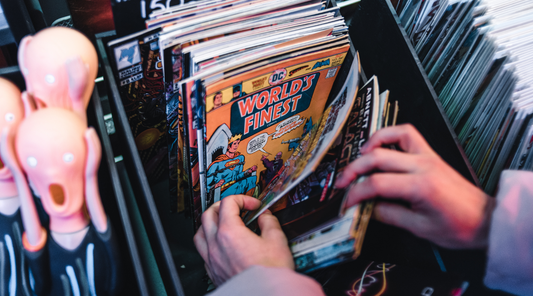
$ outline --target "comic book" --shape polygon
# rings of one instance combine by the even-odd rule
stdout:
[[[195,169],[197,164],[195,134],[187,134],[192,138],[185,141],[184,123],[181,121],[184,117],[183,107],[185,106],[181,94],[181,81],[193,74],[189,48],[204,44],[211,40],[215,40],[225,36],[227,39],[230,35],[246,32],[252,32],[264,27],[273,27],[294,23],[298,20],[297,16],[302,17],[307,17],[319,14],[318,10],[320,7],[314,4],[282,10],[281,17],[276,15],[275,10],[266,14],[274,16],[265,20],[261,18],[238,22],[234,20],[216,26],[216,22],[212,22],[212,29],[205,29],[208,27],[195,27],[191,30],[173,31],[160,35],[159,43],[162,55],[165,85],[169,141],[169,156],[171,172],[170,183],[177,183],[177,186],[171,187],[172,209],[177,208],[179,213],[186,207],[190,190],[196,182],[196,178]],[[183,161],[186,157],[188,161]]]
[[[151,29],[109,42],[108,50],[120,94],[143,166],[149,181],[156,182],[168,176],[167,135],[167,122],[165,106],[165,97],[162,64],[159,51],[158,40],[160,29]]]
[[[307,227],[308,231],[294,238],[289,237],[289,241],[296,265],[297,270],[307,272],[344,261],[354,259],[359,256],[367,227],[373,208],[373,202],[366,202],[347,208],[345,204],[351,185],[347,190],[323,187],[320,198],[311,194],[299,207],[303,209],[303,203],[308,203],[307,208],[314,203],[314,210],[310,212],[292,210],[292,216],[287,217],[287,213],[273,212],[282,222],[285,233],[295,234],[302,231]],[[342,173],[346,165],[360,156],[360,149],[373,133],[379,129],[381,124],[387,121],[384,117],[384,105],[380,103],[388,100],[388,91],[380,97],[377,77],[372,77],[359,91],[355,102],[343,131],[332,148],[330,158],[326,157],[322,162],[332,167],[331,163],[335,163],[336,167],[330,171],[329,182],[333,183],[338,175]],[[355,184],[364,180],[364,176],[356,180]],[[306,192],[306,184],[298,191]],[[317,170],[315,175],[321,171]],[[296,233],[294,227],[298,228]]]
[[[281,166],[289,157],[291,145],[281,143],[304,137],[309,133],[322,115],[331,88],[348,50],[348,46],[340,47],[280,62],[210,85],[206,87],[206,193],[206,207],[229,195],[236,194],[259,195],[280,170]]]
[[[188,112],[189,145],[194,163],[191,159],[192,193],[196,209],[194,214],[199,215],[213,203],[231,194],[246,194],[257,197],[276,174],[280,166],[289,156],[289,149],[293,150],[292,146],[280,143],[300,138],[304,133],[308,133],[322,115],[328,96],[338,71],[350,46],[343,46],[304,55],[270,64],[215,83],[206,85],[204,90],[200,90],[204,85],[193,79],[184,82],[184,90]]]
[[[186,207],[186,202],[188,199],[185,195],[189,192],[188,187],[188,175],[184,170],[184,153],[183,149],[184,145],[183,114],[183,103],[179,82],[183,77],[183,67],[181,51],[181,45],[161,49],[167,57],[163,61],[164,81],[168,134],[168,149],[170,190],[171,202],[171,209],[180,212],[184,211]]]

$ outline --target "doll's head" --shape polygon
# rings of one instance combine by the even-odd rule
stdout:
[[[84,134],[87,128],[84,122],[73,112],[59,108],[47,108],[34,112],[21,123],[16,136],[15,145],[18,161],[39,194],[46,212],[51,216],[67,217],[74,213],[79,212],[84,202],[84,172],[87,156],[87,149]]]
[[[25,79],[27,90],[35,102],[37,108],[52,107],[59,107],[72,110],[72,99],[69,92],[73,84],[82,89],[84,106],[87,107],[94,85],[97,72],[98,63],[96,51],[90,40],[81,33],[73,29],[62,27],[52,27],[40,31],[36,34],[22,39],[18,54],[18,61]],[[69,71],[68,63],[80,58],[82,64],[88,69],[88,75],[84,75],[81,82],[76,80],[80,71]]]
[[[21,121],[24,115],[23,106],[21,99],[21,93],[17,86],[5,79],[0,78],[0,131],[5,127],[18,125]],[[4,164],[0,155],[0,198],[7,197],[11,197],[16,195],[16,189],[12,180],[12,176],[8,168]]]

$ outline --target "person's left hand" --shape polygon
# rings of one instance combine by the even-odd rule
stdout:
[[[256,210],[262,202],[254,198],[243,195],[231,195],[214,204],[202,214],[202,225],[197,232],[194,238],[194,242],[198,251],[206,263],[207,272],[215,285],[219,286],[234,276],[254,265],[258,265],[270,267],[281,267],[294,269],[293,258],[289,248],[287,239],[282,231],[278,220],[268,210],[258,218],[258,224],[262,234],[259,236],[246,227],[240,216],[241,210]]]

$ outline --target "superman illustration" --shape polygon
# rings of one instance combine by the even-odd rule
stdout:
[[[230,195],[240,194],[253,195],[256,186],[257,178],[253,173],[257,170],[257,166],[254,166],[243,172],[245,161],[244,155],[237,151],[241,140],[242,134],[238,134],[231,137],[228,144],[226,153],[222,154],[215,158],[208,168],[207,175],[208,192],[220,187],[221,191],[220,200]]]

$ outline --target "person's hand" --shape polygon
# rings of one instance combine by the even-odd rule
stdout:
[[[267,159],[267,155],[262,155],[261,160],[263,160]]]
[[[250,174],[256,171],[257,170],[257,166],[255,165],[251,167],[248,171],[249,174],[250,172]]]
[[[258,218],[258,224],[262,234],[259,236],[246,227],[240,216],[241,210],[256,210],[262,202],[254,198],[243,195],[233,195],[225,198],[221,201],[214,204],[202,214],[202,225],[195,235],[194,240],[196,247],[206,264],[207,271],[214,284],[218,286],[241,272],[254,265],[258,265],[270,267],[281,267],[294,269],[293,258],[289,248],[287,239],[282,231],[278,220],[268,210]]]
[[[362,156],[349,165],[338,179],[335,186],[339,188],[345,188],[359,176],[371,174],[363,181],[349,188],[347,207],[375,197],[381,198],[374,208],[374,218],[385,223],[406,229],[418,236],[429,240],[441,246],[451,248],[486,248],[491,214],[495,201],[464,178],[441,159],[431,148],[415,128],[409,124],[379,130],[361,149]],[[397,144],[404,152],[383,148],[381,146]],[[393,201],[402,201],[408,205],[403,205]]]

